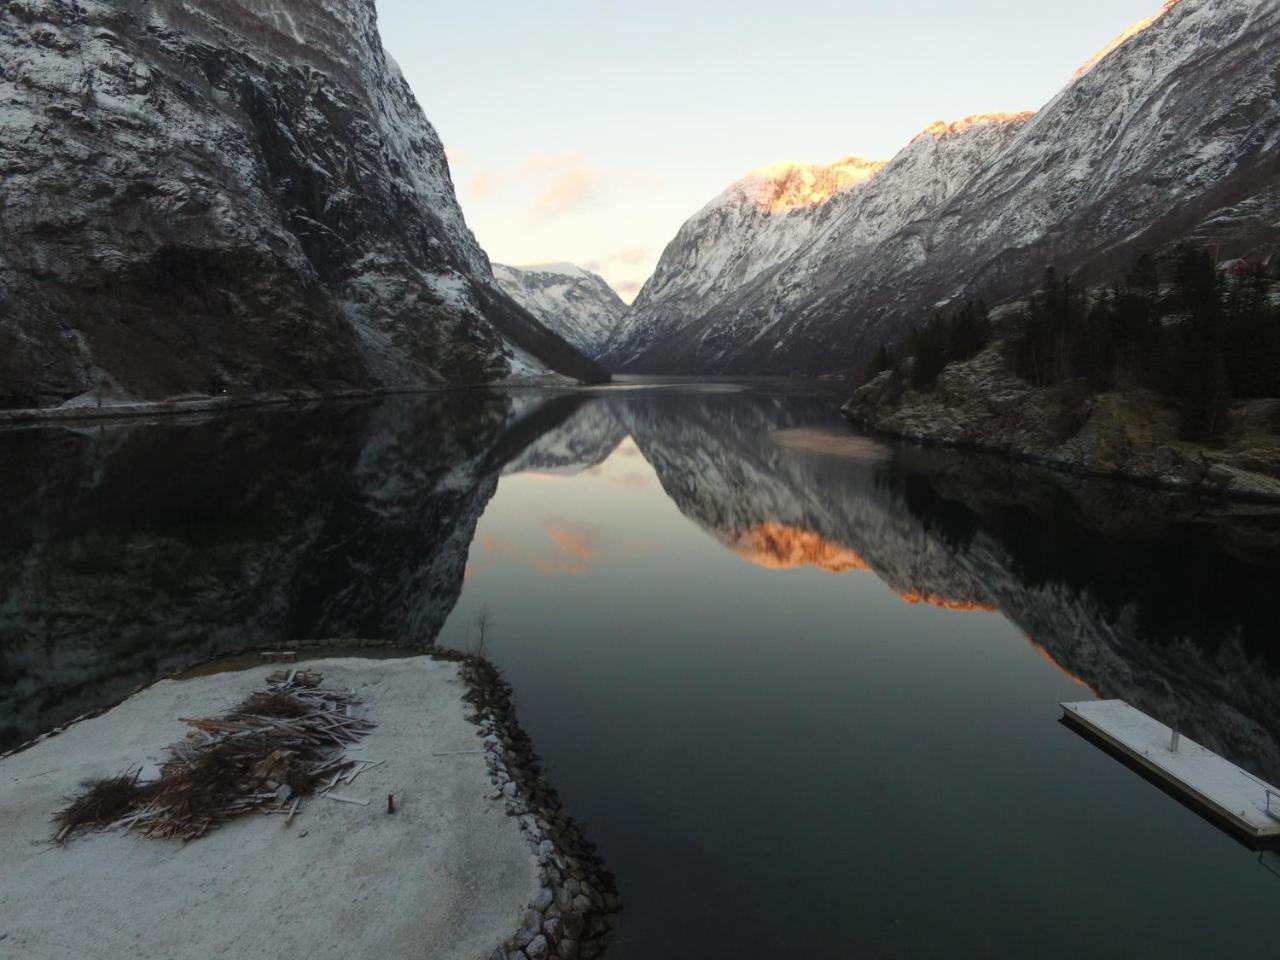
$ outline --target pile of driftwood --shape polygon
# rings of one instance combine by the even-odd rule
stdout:
[[[286,815],[288,823],[298,814],[302,799],[319,793],[337,801],[367,805],[368,801],[349,798],[331,792],[341,783],[351,784],[364,771],[382,762],[347,758],[345,748],[364,737],[376,725],[357,715],[360,704],[351,692],[321,688],[322,676],[306,670],[281,670],[268,677],[267,689],[255,692],[237,707],[218,719],[183,719],[192,729],[186,740],[172,746],[157,779],[144,781],[137,770],[118,777],[82,783],[83,793],[55,816],[58,843],[89,829],[132,829],[152,837],[193,840],[235,817],[251,812]]]

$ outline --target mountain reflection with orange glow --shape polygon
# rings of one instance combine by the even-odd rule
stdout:
[[[814,567],[836,574],[870,570],[866,562],[857,554],[828,541],[815,532],[772,522],[765,522],[743,533],[731,546],[738,555],[752,564],[771,570],[785,570],[806,567]]]

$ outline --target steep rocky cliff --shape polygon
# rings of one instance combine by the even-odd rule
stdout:
[[[1092,280],[1110,279],[1128,267],[1135,253],[1189,238],[1219,249],[1222,256],[1250,256],[1280,244],[1280,80],[1274,51],[1280,47],[1280,5],[1271,0],[1173,0],[1155,19],[1095,60],[1038,113],[930,128],[866,185],[819,206],[811,216],[824,223],[793,253],[745,284],[713,283],[687,297],[660,280],[705,242],[719,250],[754,243],[751,231],[701,238],[704,211],[673,242],[626,322],[628,342],[618,342],[605,359],[626,369],[678,372],[828,373],[860,368],[882,342],[899,338],[938,306],[972,294],[996,301],[1029,293],[1048,264]]]
[[[294,390],[319,392],[489,380],[553,369],[574,377],[597,378],[601,372],[497,290],[488,265],[457,205],[442,145],[379,39],[373,0],[283,0],[265,5],[239,0],[13,0],[0,11],[0,409],[191,395],[262,395]]]

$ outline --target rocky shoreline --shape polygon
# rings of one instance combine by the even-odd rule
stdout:
[[[46,407],[0,409],[0,428],[12,426],[39,426],[71,422],[162,418],[224,413],[255,408],[289,406],[305,408],[326,403],[377,400],[393,397],[475,390],[500,390],[506,388],[551,388],[557,390],[573,389],[580,384],[568,378],[553,374],[545,376],[510,377],[497,381],[467,383],[433,384],[396,388],[358,388],[329,391],[300,390],[232,396],[193,395],[162,400],[112,400],[100,402],[85,400]]]
[[[885,371],[856,391],[841,410],[846,419],[862,430],[924,444],[988,452],[1078,475],[1101,477],[1242,501],[1280,502],[1280,401],[1256,401],[1234,408],[1230,443],[1217,449],[1180,440],[1177,412],[1147,390],[1087,395],[1077,384],[1038,390],[1008,372],[997,345],[966,362],[950,364],[942,373],[933,392],[925,395],[910,389],[894,371]]]
[[[512,689],[491,663],[480,657],[437,651],[435,657],[459,661],[460,674],[470,689],[465,699],[476,709],[472,719],[478,724],[487,754],[487,765],[497,789],[493,797],[505,799],[506,813],[519,819],[520,827],[537,856],[542,887],[537,899],[529,906],[519,931],[492,954],[490,960],[593,960],[605,954],[615,917],[621,906],[614,881],[595,848],[572,818],[564,812],[557,793],[545,778],[529,738],[520,727],[511,696]]]

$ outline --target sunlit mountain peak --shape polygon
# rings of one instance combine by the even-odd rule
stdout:
[[[885,161],[869,161],[855,156],[826,165],[789,161],[776,163],[753,171],[735,186],[743,204],[750,204],[771,214],[781,214],[792,210],[814,208],[827,202],[834,196],[867,183],[886,166]]]
[[[956,135],[977,127],[1021,125],[1034,117],[1034,112],[993,112],[972,115],[950,123],[939,120],[928,126],[915,137],[912,142],[917,141],[927,136],[931,136],[936,140],[941,140],[947,137]]]
[[[731,546],[739,556],[751,563],[769,570],[785,570],[811,566],[834,573],[843,573],[869,570],[867,563],[857,554],[828,541],[816,532],[773,522],[765,522],[744,532]]]
[[[1139,21],[1131,26],[1105,46],[1076,71],[1073,79],[1078,79],[1087,74],[1090,70],[1114,51],[1135,36],[1143,32],[1157,22],[1182,0],[1168,0],[1161,9],[1152,16]]]

